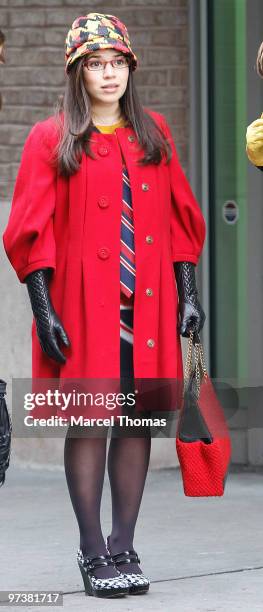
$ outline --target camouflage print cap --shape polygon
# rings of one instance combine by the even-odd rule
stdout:
[[[75,19],[67,35],[65,42],[65,72],[68,73],[71,64],[82,56],[99,49],[113,48],[131,56],[131,66],[132,70],[136,69],[138,60],[131,48],[128,32],[126,27],[116,16],[98,13],[90,13],[85,16],[81,16]]]

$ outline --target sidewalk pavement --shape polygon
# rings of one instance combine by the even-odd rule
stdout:
[[[229,472],[224,496],[220,498],[188,498],[184,496],[180,471],[176,469],[162,469],[148,472],[145,488],[135,534],[134,547],[140,555],[142,569],[151,581],[149,594],[118,599],[101,599],[85,596],[82,579],[76,561],[76,552],[79,542],[78,528],[68,493],[63,469],[35,469],[9,465],[5,484],[0,490],[1,526],[0,590],[63,591],[63,608],[55,606],[56,610],[76,610],[125,612],[146,610],[172,612],[223,612],[249,611],[254,612],[263,610],[263,529],[262,524],[263,474],[233,470]],[[110,487],[106,471],[101,514],[104,535],[109,534],[111,521]],[[50,609],[50,606],[34,606],[22,607],[31,612]],[[13,606],[0,606],[0,610],[18,610]]]

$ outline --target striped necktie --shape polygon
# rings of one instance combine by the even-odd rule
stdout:
[[[130,184],[127,168],[123,164],[122,173],[122,180],[123,184],[122,199],[121,230],[120,264],[120,280],[121,290],[127,297],[131,296],[135,289],[135,257],[134,234],[134,227],[132,203]]]

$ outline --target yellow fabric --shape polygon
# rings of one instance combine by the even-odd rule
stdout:
[[[123,118],[121,118],[121,120],[115,124],[103,126],[101,125],[96,125],[97,128],[103,133],[112,133],[114,132],[116,128],[123,127],[126,125],[126,120]]]
[[[246,134],[246,149],[247,155],[249,159],[254,165],[259,166],[263,166],[263,112],[261,118],[254,121],[248,126]]]

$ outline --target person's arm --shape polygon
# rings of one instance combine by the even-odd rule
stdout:
[[[180,332],[183,337],[189,337],[190,330],[198,334],[202,329],[204,325],[206,317],[202,307],[199,301],[198,292],[196,284],[195,269],[195,264],[188,262],[173,262],[179,300],[180,324]]]
[[[203,247],[206,231],[206,226],[204,217],[180,164],[173,138],[169,127],[165,119],[163,128],[166,136],[172,148],[172,158],[169,163],[170,171],[171,195],[172,200],[171,215],[171,248],[174,271],[176,282],[179,302],[180,322],[180,334],[188,338],[191,330],[198,332],[202,329],[206,317],[199,301],[195,275],[195,268],[198,263]]]
[[[169,163],[169,169],[171,193],[171,206],[170,229],[172,260],[175,261],[188,261],[197,264],[203,248],[206,231],[206,227],[205,220],[200,207],[193,193],[188,180],[181,166],[170,128],[165,119],[163,127],[163,130],[172,148],[172,157]]]
[[[6,253],[20,281],[25,283],[25,278],[30,272],[42,268],[52,268],[54,272],[56,268],[56,246],[53,228],[53,222],[56,200],[56,184],[57,172],[55,167],[51,163],[52,151],[53,147],[50,143],[50,138],[47,133],[46,126],[40,121],[34,125],[26,139],[16,180],[8,222],[3,235],[3,242]]]
[[[246,150],[247,156],[253,165],[262,170],[263,166],[263,115],[261,118],[254,121],[247,127],[246,136]]]
[[[65,363],[66,359],[58,345],[57,338],[60,338],[65,345],[69,346],[70,342],[61,322],[53,307],[49,294],[48,281],[50,269],[40,269],[32,272],[24,278],[24,282],[26,283],[32,309],[36,323],[36,327],[38,336],[42,350],[49,356],[60,363]]]
[[[21,283],[26,283],[36,324],[37,331],[42,350],[50,357],[61,363],[65,363],[66,359],[57,344],[57,333],[65,345],[69,346],[69,341],[61,322],[53,307],[49,295],[48,280],[50,274],[55,273],[56,267],[56,245],[53,224],[53,220],[56,203],[56,187],[57,171],[55,165],[51,163],[53,146],[46,122],[39,122],[33,126],[25,142],[16,181],[8,223],[3,235],[3,242],[6,253]]]

